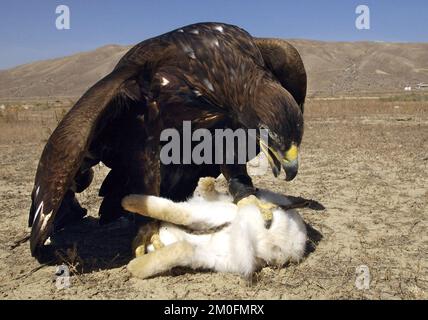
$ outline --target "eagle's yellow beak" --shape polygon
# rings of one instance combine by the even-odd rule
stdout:
[[[289,181],[293,180],[296,175],[297,175],[298,169],[298,150],[297,146],[293,144],[286,152],[284,157],[282,161],[282,165],[286,173],[286,180]]]
[[[282,166],[286,174],[286,181],[290,181],[294,179],[298,172],[298,147],[293,143],[290,148],[285,152],[283,156],[280,155],[280,153],[271,147],[266,145],[262,140],[260,144],[262,150],[267,157],[273,173],[276,178],[279,174]]]

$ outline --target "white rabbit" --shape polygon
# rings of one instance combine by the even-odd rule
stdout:
[[[129,195],[122,200],[122,205],[126,210],[159,220],[142,227],[134,242],[136,257],[127,266],[132,275],[142,279],[163,273],[177,266],[208,269],[220,272],[237,273],[249,278],[254,272],[265,264],[281,266],[290,261],[299,262],[304,255],[307,237],[306,227],[300,215],[294,210],[285,210],[280,207],[292,204],[285,196],[264,190],[259,190],[256,196],[250,196],[234,205],[231,196],[215,191],[215,178],[201,178],[192,198],[185,202],[177,203],[161,197],[142,195]]]

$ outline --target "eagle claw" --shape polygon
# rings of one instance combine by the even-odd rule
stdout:
[[[273,218],[273,210],[278,207],[277,205],[269,202],[264,201],[259,199],[254,195],[249,195],[251,196],[246,197],[237,202],[238,207],[240,207],[248,205],[254,205],[258,207],[265,222],[271,222]]]

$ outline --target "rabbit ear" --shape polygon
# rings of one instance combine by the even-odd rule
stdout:
[[[315,211],[321,211],[326,209],[324,205],[323,205],[319,202],[315,200],[302,198],[303,197],[286,196],[289,201],[292,202],[288,205],[284,205],[280,207],[284,210],[287,210],[301,208],[307,208],[311,209]]]
[[[285,211],[293,209],[303,208],[311,206],[310,205],[310,201],[302,201],[304,202],[292,203],[288,205],[280,205],[281,209],[285,210]]]

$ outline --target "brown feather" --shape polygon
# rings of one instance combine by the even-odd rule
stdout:
[[[307,85],[307,76],[303,62],[296,48],[286,41],[281,39],[267,38],[255,38],[254,40],[259,48],[267,67],[269,68],[284,88],[288,90],[302,109],[302,112],[306,95]]]

